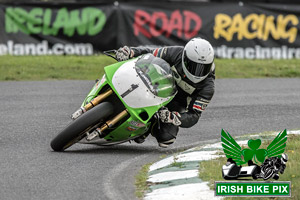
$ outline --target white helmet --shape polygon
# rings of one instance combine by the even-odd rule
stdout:
[[[206,40],[199,38],[193,38],[185,45],[183,54],[182,55],[182,62],[183,70],[188,79],[192,81],[194,83],[198,83],[205,79],[208,75],[213,69],[214,68],[213,64],[214,58],[214,51],[210,43]]]
[[[287,154],[284,153],[281,155],[281,159],[283,163],[286,163],[288,161],[288,157]]]

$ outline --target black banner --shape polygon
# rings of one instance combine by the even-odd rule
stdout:
[[[28,54],[39,55],[51,54],[60,55],[66,54],[87,55],[92,55],[95,51],[116,47],[117,29],[117,20],[116,10],[110,5],[105,6],[89,5],[50,5],[40,4],[35,6],[21,5],[23,6],[5,5],[0,5],[0,55],[6,54],[19,55],[30,55]]]
[[[0,54],[25,55],[65,54],[90,55],[103,50],[114,49],[124,45],[133,46],[152,46],[183,45],[193,37],[201,37],[209,40],[215,49],[216,56],[221,58],[278,59],[300,58],[300,39],[298,35],[300,22],[300,5],[264,4],[222,3],[156,3],[138,3],[132,4],[128,3],[104,4],[76,4],[56,5],[48,3],[32,5],[0,5]]]

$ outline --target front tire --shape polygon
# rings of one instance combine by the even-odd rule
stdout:
[[[103,102],[85,113],[77,119],[69,124],[66,128],[59,133],[51,142],[51,148],[55,151],[62,151],[68,148],[77,142],[81,140],[85,136],[85,132],[90,128],[94,126],[102,120],[106,118],[113,113],[113,106],[111,103],[107,102]]]

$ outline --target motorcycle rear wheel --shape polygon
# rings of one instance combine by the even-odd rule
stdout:
[[[107,102],[103,102],[85,113],[77,119],[69,124],[66,128],[59,133],[51,142],[51,148],[55,151],[63,151],[82,139],[86,136],[85,134],[87,130],[88,130],[98,124],[99,122],[113,113],[113,106],[111,103]]]

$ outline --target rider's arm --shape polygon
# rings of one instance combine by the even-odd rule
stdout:
[[[133,52],[133,57],[136,57],[140,55],[148,53],[152,53],[154,56],[159,57],[163,59],[170,64],[170,66],[174,65],[178,60],[182,60],[181,59],[183,47],[179,46],[170,46],[166,47],[157,48],[139,47],[131,47],[131,49]]]
[[[133,57],[136,57],[142,55],[142,54],[151,53],[153,52],[155,48],[141,47],[131,47],[131,49],[133,52]]]
[[[198,121],[201,115],[202,114],[194,111],[186,111],[188,112],[180,113],[181,115],[180,119],[181,123],[180,127],[185,128],[189,128],[196,124]]]
[[[202,113],[210,102],[213,96],[214,92],[214,82],[215,76],[214,78],[214,73],[213,73],[207,77],[204,81],[204,87],[195,94],[193,95],[192,96],[188,104],[188,111],[183,113],[179,113],[181,114],[181,118],[180,119],[181,123],[180,127],[187,128],[191,127],[197,123]]]

